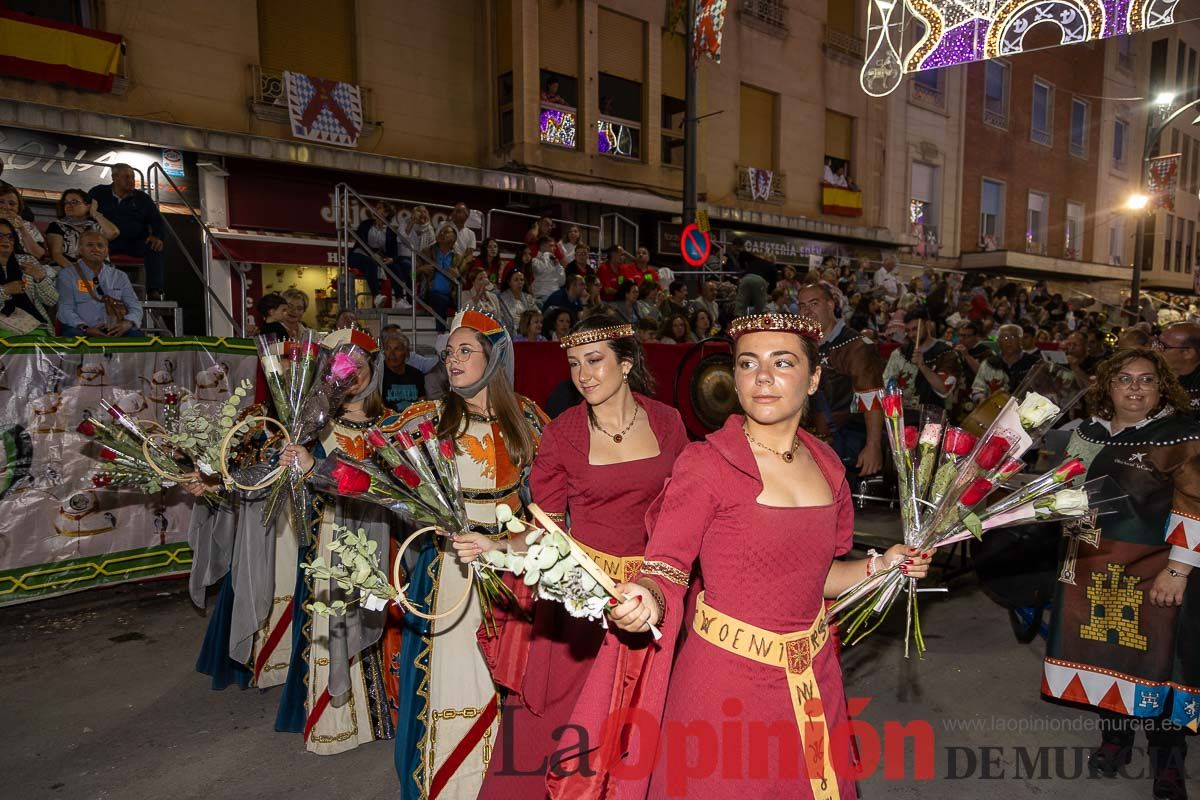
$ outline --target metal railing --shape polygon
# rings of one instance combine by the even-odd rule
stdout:
[[[503,231],[499,236],[496,230],[497,222],[501,223],[500,227],[506,227],[502,224],[505,220],[526,219],[535,222],[546,215],[538,215],[501,209],[490,209],[485,216],[485,238],[495,238],[500,245],[514,245],[516,252],[515,258],[519,258],[521,248],[525,246],[524,232],[531,228],[532,224],[524,225],[521,240],[505,238],[509,234]],[[562,219],[550,217],[551,221],[555,224],[561,235],[564,235],[571,225],[581,229],[581,243],[585,245],[589,241],[602,242],[602,233],[598,226]],[[592,232],[594,236],[583,235],[587,232]]]
[[[824,46],[826,50],[842,54],[858,59],[865,58],[865,41],[861,38],[850,33],[835,29],[826,25],[824,31]]]
[[[983,118],[984,124],[994,127],[1003,129],[1007,129],[1009,117],[1007,112],[993,109],[989,109],[985,107],[983,113]]]
[[[782,204],[785,200],[785,174],[777,170],[772,172],[770,185],[765,198],[762,197],[762,192],[755,189],[751,176],[751,170],[756,168],[751,166],[737,165],[737,181],[735,193],[739,199],[755,202],[763,202],[775,204]]]
[[[786,20],[787,8],[782,0],[741,0],[739,7],[740,16],[744,19],[757,23],[761,26],[778,35],[786,35],[788,31]]]
[[[246,337],[246,275],[249,270],[248,265],[235,259],[225,246],[204,221],[201,214],[186,198],[173,180],[157,162],[150,166],[147,176],[150,181],[151,195],[156,205],[160,205],[160,185],[156,175],[160,175],[202,230],[203,268],[198,265],[181,238],[164,214],[164,224],[176,246],[205,288],[205,333],[212,335],[212,305],[215,300],[222,314],[235,329],[239,329],[239,324],[221,298],[216,294],[211,285],[211,253],[210,244],[219,250],[229,265],[238,273],[239,279],[241,319],[240,324],[240,336]]]
[[[418,307],[445,327],[448,321],[418,296],[416,276],[418,265],[430,266],[449,280],[455,289],[456,298],[461,290],[460,280],[441,269],[400,226],[395,218],[389,219],[380,214],[374,207],[375,202],[382,201],[390,204],[446,208],[454,207],[415,202],[404,199],[373,195],[361,195],[344,182],[335,186],[334,203],[335,225],[337,232],[337,248],[340,270],[338,280],[339,308],[344,309],[357,309],[357,295],[354,289],[354,278],[349,265],[349,254],[357,248],[372,258],[384,276],[388,277],[393,287],[393,298],[400,294],[408,298],[411,306],[411,330],[415,332]],[[354,204],[364,213],[384,223],[411,254],[411,263],[407,282],[357,235],[358,222]]]

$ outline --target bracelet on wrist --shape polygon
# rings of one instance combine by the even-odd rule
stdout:
[[[1177,578],[1187,578],[1190,573],[1184,573],[1174,569],[1174,568],[1168,566],[1165,569],[1168,574],[1172,577]]]
[[[869,560],[868,558],[866,576],[870,577],[878,571],[877,565],[879,560],[883,555],[873,548],[868,550]]]

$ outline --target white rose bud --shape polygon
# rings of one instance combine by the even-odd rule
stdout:
[[[1088,499],[1087,492],[1082,489],[1064,489],[1054,494],[1052,506],[1055,511],[1060,514],[1074,516],[1080,516],[1088,510]]]
[[[1027,429],[1033,429],[1039,427],[1047,421],[1058,414],[1060,409],[1046,398],[1035,392],[1030,392],[1019,405],[1017,410],[1022,426]]]

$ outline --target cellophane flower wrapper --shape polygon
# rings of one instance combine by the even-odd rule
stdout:
[[[314,354],[308,340],[291,349],[298,361],[295,370],[296,379],[304,383],[303,393],[295,398],[289,389],[289,401],[296,403],[291,407],[290,420],[285,426],[293,443],[306,446],[316,438],[329,422],[333,410],[340,407],[357,373],[357,364],[345,353],[318,352]],[[263,511],[263,525],[268,528],[276,517],[286,494],[295,532],[299,532],[303,527],[310,501],[297,466],[284,466],[269,491]],[[316,347],[315,337],[310,344]]]
[[[78,427],[77,431],[93,439],[101,446],[97,456],[102,465],[92,477],[92,485],[97,488],[135,488],[145,493],[154,493],[175,485],[154,471],[147,462],[143,444],[149,442],[149,450],[157,465],[165,472],[176,472],[176,464],[171,455],[155,442],[148,439],[137,419],[127,414],[114,404],[103,400],[98,404],[102,414],[89,415]]]
[[[290,367],[284,354],[284,342],[271,335],[260,335],[255,338],[260,364],[276,414],[285,427],[291,420],[291,410],[288,404],[288,392],[286,382],[287,377],[290,373]]]
[[[915,473],[914,488],[916,499],[923,500],[927,496],[938,461],[938,455],[945,427],[945,409],[927,406],[922,409],[921,423],[918,429],[918,440],[915,457]]]
[[[919,524],[919,512],[915,494],[914,453],[917,443],[916,429],[905,429],[902,389],[894,378],[885,387],[882,400],[885,428],[890,449],[897,472],[901,517],[906,539],[915,533]]]
[[[930,485],[930,508],[916,509],[917,533],[913,536],[904,507],[910,492],[900,476],[901,514],[906,543],[925,553],[952,537],[978,536],[988,529],[986,521],[1030,503],[1025,513],[1039,513],[1048,520],[1064,515],[1045,506],[1037,509],[1036,502],[1062,489],[1082,471],[1082,465],[1071,460],[1031,482],[989,509],[984,501],[996,488],[1012,483],[1023,467],[1021,459],[1083,394],[1077,387],[1057,382],[1041,364],[1024,380],[984,433],[975,440],[967,455],[957,455],[967,449],[969,433],[948,427],[943,435],[942,462]],[[844,629],[848,644],[859,641],[878,627],[902,592],[907,588],[905,649],[907,656],[910,632],[920,655],[924,650],[916,593],[916,582],[904,576],[897,565],[884,564],[880,570],[842,593],[829,611]],[[895,445],[904,441],[889,429],[889,441]],[[1062,481],[1063,470],[1072,474],[1067,482]],[[1052,398],[1038,392],[1039,387],[1051,393]],[[902,468],[902,459],[897,459],[898,473]]]

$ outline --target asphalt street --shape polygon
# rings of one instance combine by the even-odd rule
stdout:
[[[273,732],[279,689],[214,692],[193,667],[207,619],[190,604],[183,580],[174,580],[94,591],[0,610],[0,701],[0,767],[7,797],[156,799],[340,797],[361,800],[398,797],[390,743],[376,743],[333,758],[307,755],[298,736]],[[964,798],[1044,798],[1086,794],[1090,800],[1152,797],[1145,758],[1134,761],[1128,778],[1091,779],[1080,765],[1099,738],[1089,711],[1047,703],[1039,698],[1042,640],[1026,645],[1016,643],[1004,612],[967,577],[946,596],[926,596],[923,617],[928,651],[924,659],[904,659],[900,619],[842,655],[848,696],[870,701],[857,715],[870,730],[859,728],[864,740],[878,738],[882,759],[860,785],[862,796],[956,800]],[[1200,776],[1200,747],[1192,746],[1188,771]],[[867,740],[862,750],[870,762],[872,746]]]

